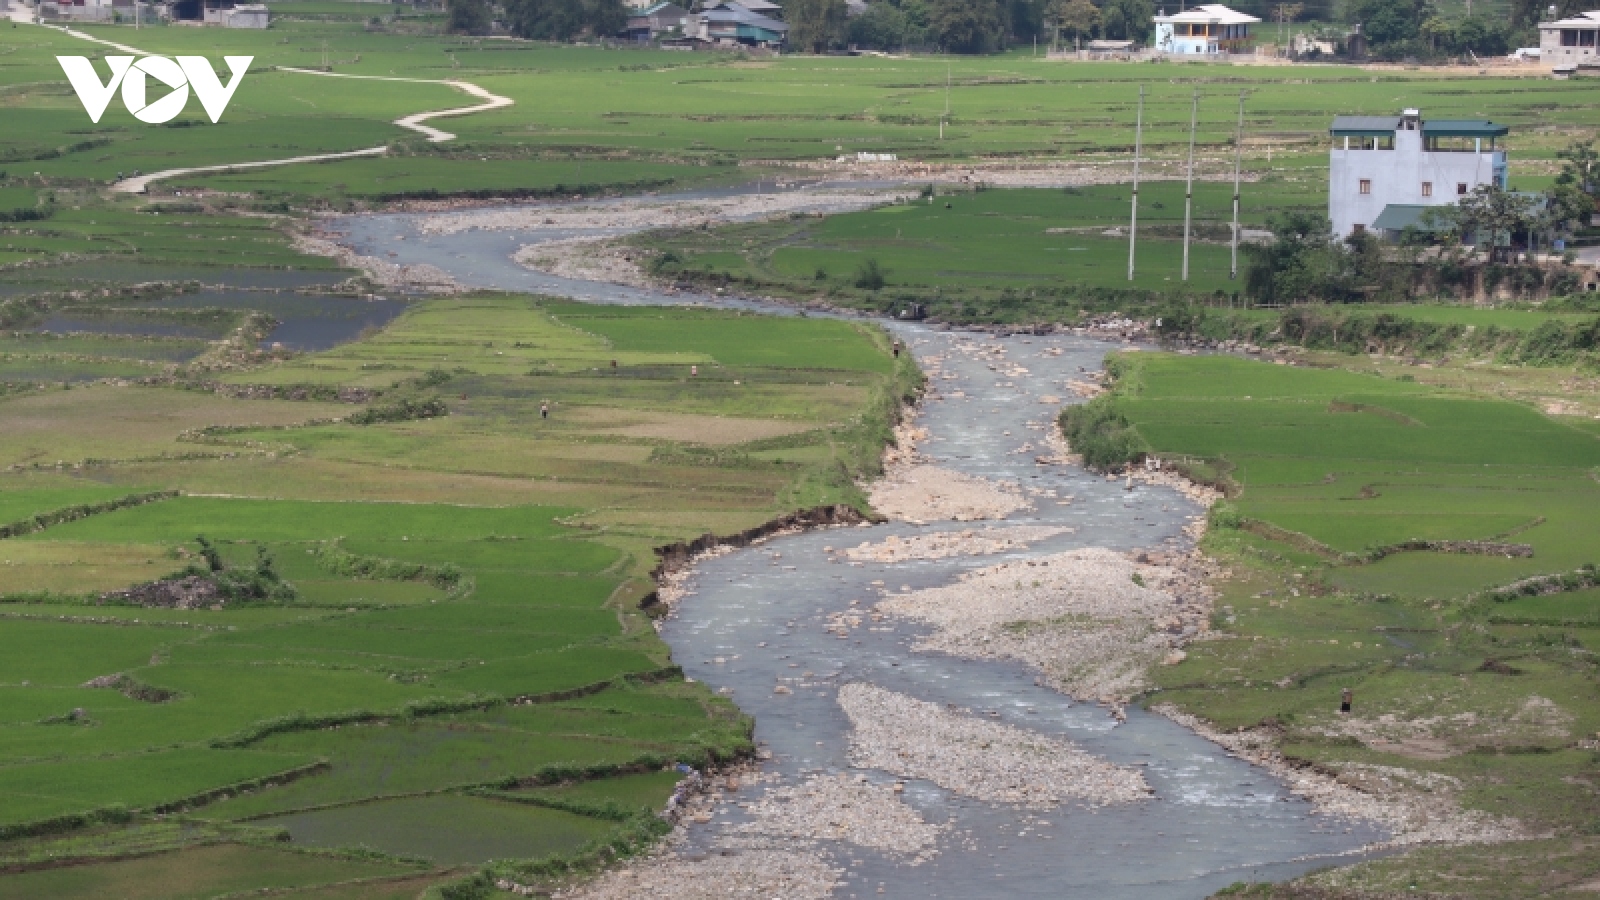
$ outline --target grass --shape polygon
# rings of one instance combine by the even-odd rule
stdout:
[[[635,832],[634,807],[659,804],[673,784],[661,765],[679,760],[702,764],[749,748],[749,724],[731,704],[681,680],[639,606],[657,546],[714,529],[734,531],[810,503],[861,503],[852,476],[875,465],[891,417],[918,378],[908,359],[894,360],[882,331],[858,324],[649,308],[609,311],[524,297],[482,295],[421,302],[382,330],[328,352],[231,365],[222,376],[236,386],[319,383],[382,388],[372,407],[405,399],[448,403],[448,417],[361,425],[330,421],[362,407],[308,400],[244,400],[180,386],[59,388],[0,397],[13,468],[0,474],[0,509],[15,517],[170,487],[187,495],[60,522],[0,543],[7,603],[0,603],[0,785],[7,824],[30,836],[0,843],[14,858],[46,859],[63,838],[42,835],[40,821],[116,806],[129,820],[76,833],[67,855],[91,863],[154,825],[145,811],[196,796],[196,833],[229,845],[255,840],[236,821],[287,823],[293,844],[416,853],[448,866],[573,852]],[[98,593],[161,577],[199,560],[196,536],[204,534],[228,566],[252,566],[261,551],[297,590],[292,602],[196,609],[150,609],[100,601]],[[584,784],[546,804],[466,795],[488,786]],[[31,862],[0,878],[0,890],[29,890],[48,876]],[[756,458],[773,445],[817,450],[806,462]],[[171,836],[145,840],[174,860],[198,852]],[[125,675],[116,688],[83,688],[91,678]],[[37,465],[44,438],[63,464]],[[246,878],[255,889],[280,885],[264,871]],[[537,406],[548,397],[556,414],[543,420]]]
[[[1577,742],[1600,728],[1600,709],[1593,704],[1594,654],[1600,647],[1593,590],[1495,601],[1481,592],[1527,575],[1571,571],[1592,561],[1599,444],[1594,433],[1516,402],[1367,372],[1364,360],[1341,368],[1282,366],[1240,359],[1140,353],[1121,357],[1110,407],[1125,418],[1144,447],[1180,464],[1226,475],[1233,496],[1213,516],[1204,547],[1231,570],[1219,580],[1214,639],[1191,645],[1186,661],[1159,671],[1160,698],[1230,729],[1271,724],[1286,756],[1357,781],[1374,765],[1458,779],[1461,805],[1521,821],[1550,840],[1495,848],[1505,870],[1571,886],[1593,876],[1583,849],[1595,822],[1592,798],[1571,788],[1596,776],[1596,756]],[[1445,849],[1416,852],[1310,877],[1290,887],[1261,888],[1259,896],[1326,896],[1317,891],[1348,890],[1364,896],[1414,883],[1473,897],[1498,897],[1515,879],[1499,878],[1477,863],[1477,850]],[[1526,543],[1530,558],[1409,551],[1370,561],[1373,550],[1414,539]],[[1354,714],[1336,712],[1343,688],[1354,690]]]
[[[1191,282],[1181,281],[1182,184],[1158,181],[1141,189],[1141,251],[1135,280],[1127,278],[1129,194],[1127,185],[1100,185],[1064,190],[972,190],[941,188],[938,195],[863,212],[721,227],[708,236],[692,229],[644,235],[634,241],[644,249],[683,260],[663,268],[663,274],[711,283],[739,283],[796,297],[826,296],[835,303],[880,310],[912,301],[926,305],[930,314],[948,318],[1009,321],[1021,316],[1036,320],[1071,321],[1084,306],[1097,307],[1098,293],[1137,291],[1234,292],[1239,285],[1230,279],[1227,237],[1231,185],[1202,183],[1196,190],[1196,242],[1192,249]],[[1245,226],[1261,227],[1269,216],[1286,208],[1323,202],[1311,185],[1250,185]],[[858,274],[872,260],[886,275],[882,288],[859,284]]]
[[[269,359],[214,343],[243,311],[186,340],[12,334],[0,339],[0,381],[27,384],[0,397],[0,505],[23,514],[47,501],[172,487],[187,497],[83,519],[0,544],[6,600],[0,775],[13,821],[124,804],[136,810],[325,759],[327,769],[199,806],[180,840],[144,816],[0,844],[10,859],[94,861],[122,846],[172,851],[138,860],[8,872],[0,888],[22,896],[234,893],[281,887],[321,898],[416,894],[440,876],[432,870],[266,849],[236,820],[291,814],[329,823],[324,843],[398,838],[435,803],[465,810],[457,847],[488,823],[513,835],[547,829],[553,847],[600,835],[590,805],[659,803],[668,759],[702,761],[747,747],[748,725],[731,705],[672,677],[666,652],[638,608],[654,547],[709,531],[734,532],[801,506],[863,502],[852,479],[873,472],[891,419],[918,379],[908,360],[892,363],[883,333],[857,324],[680,310],[602,310],[534,298],[478,295],[419,302],[391,325],[328,352]],[[0,31],[0,210],[35,209],[49,218],[0,225],[0,328],[28,325],[81,299],[108,328],[194,323],[197,314],[108,315],[105,308],[168,301],[124,293],[133,283],[191,281],[292,290],[346,278],[333,261],[299,252],[291,239],[304,211],[361,209],[408,197],[573,195],[728,183],[861,149],[932,162],[1003,159],[1058,163],[1120,178],[1139,84],[1146,84],[1150,194],[1139,288],[1170,288],[1177,176],[1190,91],[1207,93],[1200,135],[1203,176],[1226,174],[1234,91],[1249,89],[1247,222],[1285,206],[1321,204],[1324,131],[1331,116],[1420,106],[1432,117],[1487,117],[1513,126],[1516,186],[1542,187],[1553,150],[1595,123],[1594,93],[1579,83],[1359,69],[1055,64],[1017,54],[975,59],[746,59],[465,39],[440,34],[438,16],[329,0],[278,3],[272,30],[85,27],[155,53],[255,56],[253,67],[220,126],[190,110],[166,128],[138,124],[117,104],[91,125],[51,57],[99,49],[38,27]],[[1439,393],[1457,380],[1517,401],[1562,394],[1561,382],[1486,368],[1410,371],[1415,383],[1343,373],[1337,386],[1269,369],[1274,414],[1294,419],[1260,448],[1240,447],[1211,419],[1174,420],[1167,438],[1237,457],[1245,515],[1268,518],[1366,504],[1358,515],[1296,523],[1332,549],[1360,549],[1396,534],[1483,536],[1547,518],[1523,533],[1540,565],[1582,556],[1590,460],[1576,436],[1499,406],[1464,414]],[[747,226],[679,241],[690,275],[878,308],[932,292],[956,298],[973,318],[1019,319],[1028,303],[1067,319],[1091,293],[1120,287],[1122,188],[981,192],[849,216]],[[1311,625],[1278,622],[1286,646],[1331,666],[1370,666],[1361,696],[1401,704],[1404,685],[1377,670],[1395,660],[1367,644],[1371,627],[1459,615],[1487,630],[1440,640],[1438,669],[1482,688],[1454,705],[1515,716],[1523,685],[1558,704],[1575,683],[1555,629],[1588,647],[1588,626],[1500,624],[1416,592],[1440,581],[1399,568],[1416,553],[1324,573],[1323,556],[1230,531],[1282,584],[1369,575],[1397,600],[1379,604],[1344,592],[1319,611],[1364,644],[1313,644]],[[237,565],[265,546],[299,592],[291,605],[182,610],[99,605],[97,595],[192,563],[202,530]],[[1552,786],[1590,777],[1572,753],[1516,754],[1516,770],[1494,753],[1451,757],[1464,774],[1484,756],[1516,777],[1472,800],[1491,809],[1528,805],[1556,829],[1576,827]],[[164,374],[170,366],[180,384],[214,380],[258,394],[379,393],[371,403],[441,401],[449,416],[360,426],[327,422],[361,407],[318,400],[238,400],[207,391],[83,382]],[[336,73],[471,81],[516,100],[508,109],[449,120],[457,141],[429,145],[391,123],[404,114],[468,102],[447,86],[323,78],[277,70],[326,62]],[[140,198],[103,192],[117,174],[382,146],[384,158],[185,177]],[[1181,406],[1260,426],[1237,378],[1195,379]],[[1230,724],[1272,705],[1232,688],[1183,698]],[[1196,291],[1226,290],[1218,243],[1195,246]],[[462,791],[514,783],[571,809],[465,797]],[[1487,652],[1528,656],[1522,680],[1474,673]],[[1527,562],[1504,561],[1451,582],[1450,598]],[[867,253],[889,274],[876,296],[852,286]],[[151,692],[81,688],[83,680],[119,671]],[[1225,193],[1206,181],[1198,192],[1202,223],[1215,224]],[[328,570],[333,548],[367,557],[367,569]],[[517,694],[540,695],[527,707],[495,702]],[[1362,440],[1323,440],[1353,427]]]
[[[889,152],[914,160],[1031,159],[1097,166],[1127,161],[1136,88],[1148,87],[1145,143],[1154,179],[1180,175],[1189,94],[1196,85],[1205,93],[1199,139],[1204,174],[1225,175],[1233,127],[1232,95],[1242,87],[1249,97],[1247,214],[1257,218],[1290,197],[1321,202],[1324,131],[1333,114],[1385,113],[1412,104],[1434,117],[1489,117],[1513,128],[1517,187],[1538,188],[1551,176],[1545,164],[1571,131],[1594,124],[1594,106],[1581,85],[1522,78],[1471,76],[1416,70],[1374,73],[1354,67],[1183,67],[1181,79],[1142,66],[1047,62],[1016,54],[995,57],[825,60],[797,56],[752,62],[721,55],[608,50],[463,39],[438,33],[439,18],[374,9],[277,13],[272,29],[257,33],[85,25],[86,31],[160,54],[251,55],[255,62],[220,124],[210,124],[192,107],[168,127],[145,127],[114,102],[98,124],[89,123],[52,57],[100,49],[57,32],[24,27],[0,35],[7,62],[0,88],[11,129],[0,143],[0,209],[35,208],[53,196],[52,218],[2,228],[0,263],[54,264],[96,256],[204,266],[330,267],[328,261],[293,251],[282,219],[241,217],[239,210],[288,212],[290,206],[347,208],[415,195],[566,195],[727,182],[749,178],[737,163],[810,161],[858,151]],[[422,79],[464,78],[515,100],[510,108],[448,121],[458,141],[430,145],[391,123],[409,112],[464,104],[465,96],[444,85],[322,78],[277,69],[325,65],[340,74]],[[137,198],[106,199],[95,188],[120,174],[384,146],[388,157],[185,177],[158,188],[168,212]],[[794,247],[771,262],[786,277],[810,277],[815,263],[838,259]],[[1215,245],[1197,247],[1197,289],[1225,288]],[[1174,265],[1170,248],[1151,243],[1145,278],[1163,289]],[[1092,283],[1117,281],[1115,264],[1097,270],[1070,258],[1050,266]],[[1087,258],[1113,250],[1115,242],[1086,234],[1076,245]],[[902,280],[929,259],[902,248]],[[199,200],[163,193],[184,187],[223,193]]]
[[[497,858],[535,858],[554,853],[569,852],[611,831],[609,822],[552,809],[532,809],[495,800],[450,794],[443,794],[362,804],[261,820],[260,825],[286,827],[296,843],[311,846],[343,846],[353,843],[391,854],[428,859],[440,865],[481,864]],[[440,830],[439,822],[450,822],[451,828]]]
[[[262,847],[222,845],[87,866],[52,868],[0,879],[0,897],[12,898],[53,897],[66,898],[121,897],[130,900],[183,900],[205,898],[238,891],[266,888],[292,889],[306,886],[416,872],[417,866],[389,861],[347,859]]]

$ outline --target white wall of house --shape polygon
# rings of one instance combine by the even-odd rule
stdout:
[[[1487,141],[1481,151],[1425,151],[1422,130],[1396,130],[1392,149],[1359,149],[1361,139],[1335,137],[1335,148],[1331,151],[1329,213],[1335,235],[1344,238],[1358,229],[1368,229],[1388,204],[1402,204],[1433,206],[1454,204],[1460,196],[1490,182],[1506,188],[1506,152],[1487,149]]]
[[[1566,19],[1540,24],[1540,62],[1553,67],[1573,65],[1595,59],[1600,52],[1600,11],[1592,11]]]

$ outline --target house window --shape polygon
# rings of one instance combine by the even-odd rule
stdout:
[[[1423,182],[1421,188],[1421,196],[1426,197],[1431,197],[1433,194],[1433,184],[1430,182]]]
[[[1359,182],[1359,193],[1363,195],[1370,195],[1372,191],[1372,184],[1370,179],[1361,179]]]
[[[1458,183],[1456,192],[1458,196],[1465,196],[1468,192],[1468,185],[1465,183]]]

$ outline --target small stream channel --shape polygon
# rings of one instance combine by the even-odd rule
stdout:
[[[842,640],[822,627],[829,614],[869,605],[888,591],[948,585],[964,570],[1086,547],[1125,549],[1184,545],[1183,525],[1201,510],[1169,488],[1123,485],[1069,466],[1039,464],[1024,442],[1039,446],[1058,408],[1040,397],[1069,395],[1064,382],[1099,367],[1112,344],[1068,335],[995,337],[903,323],[889,324],[919,358],[942,357],[944,377],[933,383],[919,420],[932,436],[918,448],[942,467],[1021,484],[1034,503],[997,523],[893,523],[794,534],[700,563],[685,599],[661,632],[687,673],[715,690],[726,688],[756,723],[756,737],[773,756],[766,769],[782,778],[733,796],[745,802],[776,783],[793,784],[812,774],[848,772],[848,722],[835,700],[839,685],[861,681],[930,701],[997,715],[996,721],[1063,737],[1112,762],[1141,767],[1156,795],[1143,803],[1094,809],[1070,804],[1044,813],[964,799],[925,781],[910,781],[903,797],[929,820],[954,826],[934,858],[915,867],[850,844],[825,845],[847,878],[837,897],[961,897],[1200,898],[1235,881],[1284,879],[1348,856],[1386,835],[1370,827],[1317,815],[1274,778],[1166,719],[1134,707],[1120,725],[1105,708],[1078,702],[1035,683],[1034,673],[1020,664],[961,659],[910,650],[918,629],[893,618]],[[432,263],[469,285],[558,294],[601,303],[717,303],[791,315],[794,311],[753,301],[687,296],[553,278],[518,267],[509,257],[519,246],[573,235],[536,229],[425,235],[417,229],[418,214],[343,219],[350,246],[367,255],[397,251],[405,264]],[[1069,526],[1076,530],[1013,552],[974,557],[854,565],[831,561],[823,549],[985,524]],[[738,805],[727,805],[710,825],[692,825],[689,852],[715,852],[715,835],[744,818]],[[977,349],[1003,345],[1005,362],[1028,369],[1026,376],[990,370]],[[807,670],[816,675],[791,695],[772,693],[772,684]],[[875,783],[896,780],[887,772],[863,771]]]

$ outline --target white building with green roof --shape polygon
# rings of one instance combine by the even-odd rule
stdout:
[[[1507,189],[1507,154],[1498,143],[1510,129],[1487,120],[1424,120],[1417,109],[1407,109],[1397,116],[1338,116],[1329,130],[1334,142],[1331,152],[1329,179],[1329,215],[1335,236],[1344,237],[1376,228],[1387,207],[1427,207],[1453,204],[1482,185],[1494,184]],[[1385,224],[1396,219],[1392,214]]]

